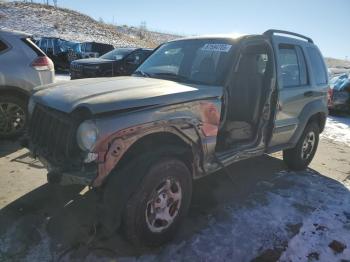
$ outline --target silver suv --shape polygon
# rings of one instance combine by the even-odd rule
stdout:
[[[51,85],[38,90],[31,99],[30,105],[31,123],[29,129],[29,149],[48,166],[48,182],[80,183],[101,189],[93,191],[101,195],[99,206],[99,221],[103,228],[110,232],[122,225],[127,238],[137,244],[159,244],[170,238],[185,215],[190,205],[192,190],[192,181],[213,173],[235,162],[267,153],[283,150],[283,158],[290,169],[298,170],[306,168],[315,154],[319,139],[319,133],[323,131],[327,114],[327,98],[328,82],[326,66],[319,50],[310,38],[298,34],[276,30],[270,30],[261,35],[251,35],[235,38],[228,36],[195,37],[171,41],[160,46],[131,76],[125,77],[86,79]]]
[[[54,69],[52,61],[32,42],[30,35],[18,32],[4,31],[0,29],[0,138],[11,138],[22,134],[26,127],[27,123],[27,102],[33,88],[37,86],[52,83],[54,80]]]

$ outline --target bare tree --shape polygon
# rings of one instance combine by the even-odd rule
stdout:
[[[57,7],[57,0],[53,0],[53,2],[56,9]]]

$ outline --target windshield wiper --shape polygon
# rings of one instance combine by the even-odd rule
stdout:
[[[138,70],[136,71],[132,74],[139,75],[140,75],[144,77],[151,77],[151,75],[150,74],[145,72],[141,70]]]
[[[163,72],[161,73],[154,73],[155,77],[156,76],[167,78],[173,79],[181,81],[189,81],[191,80],[187,77],[180,75],[172,73],[167,72]]]
[[[161,73],[154,73],[153,76],[161,78],[163,77],[170,80],[179,80],[177,81],[193,84],[199,84],[206,85],[208,84],[204,82],[191,79],[185,76],[172,73],[167,72],[163,72]]]

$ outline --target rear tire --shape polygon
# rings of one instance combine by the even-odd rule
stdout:
[[[1,95],[0,98],[0,138],[2,139],[15,138],[23,134],[26,128],[27,124],[27,105],[24,99],[14,95]]]
[[[319,138],[319,127],[316,122],[310,122],[305,128],[298,142],[294,148],[285,150],[283,152],[283,159],[287,166],[292,170],[305,170],[312,160],[316,152],[318,146]]]

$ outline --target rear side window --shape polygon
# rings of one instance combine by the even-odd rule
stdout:
[[[308,84],[305,59],[303,52],[299,46],[285,45],[281,44],[279,47],[279,56],[281,75],[282,73],[283,85],[285,87],[292,87],[303,86]]]
[[[327,74],[326,70],[324,66],[323,60],[319,52],[316,48],[310,47],[307,48],[309,58],[311,63],[311,70],[315,79],[317,85],[327,84]]]
[[[0,40],[0,52],[1,52],[7,49],[8,47],[5,43]]]
[[[31,49],[39,56],[45,56],[45,53],[33,42],[31,38],[23,38],[22,41]],[[44,40],[45,43],[48,41]]]

